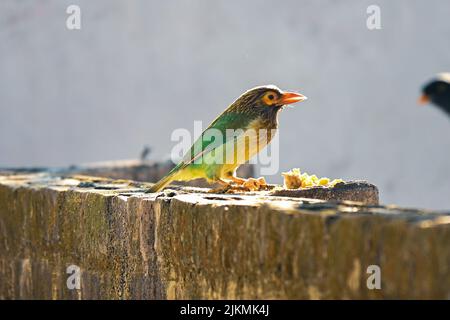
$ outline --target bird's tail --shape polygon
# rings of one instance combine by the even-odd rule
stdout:
[[[175,175],[179,172],[177,171],[172,170],[171,172],[157,182],[149,189],[148,189],[147,193],[154,193],[158,192],[166,186],[171,182],[175,180]]]

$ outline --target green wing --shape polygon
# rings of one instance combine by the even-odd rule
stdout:
[[[241,129],[241,135],[246,130],[253,119],[247,114],[231,112],[227,112],[222,114],[212,122],[208,128],[204,130],[200,137],[195,142],[183,158],[183,159],[171,172],[177,171],[192,163],[197,159],[217,148],[215,146],[214,140],[208,139],[204,139],[205,133],[207,136],[209,129],[215,129],[221,132],[224,141],[223,141],[222,145],[227,143],[231,139],[236,139],[236,136],[227,136],[226,131],[228,129],[236,130]]]

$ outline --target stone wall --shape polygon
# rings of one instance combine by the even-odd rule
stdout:
[[[144,194],[145,184],[78,176],[59,176],[46,173],[4,174],[0,177],[0,298],[67,299],[179,299],[242,298],[309,299],[450,298],[450,214],[348,202],[330,202],[262,193],[250,194],[210,194],[201,189],[177,188],[157,194]],[[68,290],[66,267],[75,265],[81,268],[81,290]],[[379,265],[381,273],[381,289],[368,290],[367,285],[369,265]]]

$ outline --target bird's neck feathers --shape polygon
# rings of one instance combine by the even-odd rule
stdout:
[[[258,103],[258,99],[252,99],[252,97],[240,97],[242,98],[234,102],[225,112],[238,113],[251,119],[257,120],[265,128],[276,129],[278,126],[278,115],[283,107],[279,106],[265,106]]]
[[[278,125],[278,116],[283,107],[279,106],[273,106],[269,107],[263,107],[263,111],[260,114],[260,120],[265,128],[273,129],[277,129]]]

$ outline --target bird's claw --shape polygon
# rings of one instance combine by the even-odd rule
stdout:
[[[267,184],[264,177],[259,177],[261,178],[250,178],[246,179],[242,186],[250,191],[257,191],[266,190],[267,188]]]
[[[229,193],[242,192],[261,191],[270,189],[266,182],[264,176],[259,178],[251,178],[245,179],[237,178],[239,179],[234,179],[229,183],[222,183],[222,187],[212,189],[207,192],[212,193]]]
[[[264,177],[254,178],[243,179],[239,178],[239,180],[235,179],[230,183],[220,188],[211,190],[211,192],[229,193],[240,192],[238,191],[245,192],[268,190],[268,186]]]

